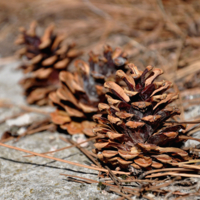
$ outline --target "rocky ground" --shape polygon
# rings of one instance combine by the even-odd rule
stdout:
[[[96,180],[98,180],[98,172],[96,171],[78,167],[40,157],[23,157],[26,153],[10,149],[0,146],[0,199],[11,200],[15,199],[20,200],[24,199],[28,200],[41,199],[66,200],[70,199],[77,200],[103,200],[116,199],[117,195],[108,193],[105,190],[101,191],[97,184],[91,184],[91,185],[72,182],[67,179],[68,178],[59,174],[64,174],[75,175]],[[0,65],[0,100],[5,100],[20,105],[26,105],[24,98],[22,94],[22,90],[18,84],[18,82],[22,76],[21,71],[15,70],[19,63],[15,61],[11,63]],[[11,141],[6,143],[24,149],[40,153],[57,149],[70,145],[58,139],[60,135],[65,136],[64,134],[54,133],[46,131],[44,132],[34,134],[21,139],[17,142]],[[88,165],[89,160],[76,148],[70,148],[51,155],[60,158]],[[188,193],[198,191],[200,186],[200,181],[196,178],[192,178],[185,180],[196,184],[196,186],[191,189],[182,190],[183,187],[178,186],[178,182],[175,182],[173,186],[170,186],[170,190],[175,191],[182,191]],[[19,112],[19,107],[15,106],[11,108],[0,108],[0,121],[5,118]],[[192,111],[186,115],[186,119],[193,117],[193,115],[199,114],[199,108],[198,106],[194,109],[198,111]],[[8,123],[0,124],[0,137],[4,131],[8,129]],[[184,145],[189,146],[193,146],[200,143],[196,141],[189,141]],[[148,194],[154,199],[163,199],[161,198],[157,198],[152,194]],[[199,132],[195,133],[195,137],[199,138]],[[45,107],[40,109],[53,109],[51,108]],[[197,199],[200,197],[193,197]],[[186,198],[190,199],[191,197]]]
[[[68,178],[59,174],[71,174],[98,180],[97,175],[97,171],[95,171],[66,164],[39,157],[23,157],[25,153],[3,147],[0,147],[0,199],[13,200],[13,199],[20,200],[24,199],[28,200],[41,199],[66,200],[70,199],[77,200],[96,200],[100,199],[103,200],[114,199],[118,196],[100,190],[96,184],[89,185],[71,182],[66,179]],[[7,100],[21,105],[25,103],[21,88],[18,84],[18,82],[22,76],[21,72],[14,70],[18,64],[16,61],[5,65],[0,65],[0,99]],[[24,138],[15,143],[12,141],[8,142],[7,144],[28,150],[41,153],[42,152],[49,151],[55,148],[61,148],[68,145],[59,139],[59,133],[41,132]],[[53,156],[76,162],[87,164],[88,160],[78,149],[74,148],[55,153]],[[0,108],[0,120],[19,112],[19,108],[14,107],[12,108]],[[0,136],[7,128],[7,124],[2,124],[0,127]]]

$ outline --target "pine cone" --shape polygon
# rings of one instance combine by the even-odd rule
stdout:
[[[138,68],[132,64],[127,64],[131,71],[130,76],[119,69],[115,74],[119,77],[126,83],[125,88],[111,81],[105,82],[104,87],[110,91],[106,96],[108,104],[100,103],[98,107],[102,114],[96,114],[93,118],[98,124],[93,130],[98,137],[94,145],[96,149],[94,151],[98,156],[99,160],[106,164],[110,165],[112,168],[130,170],[128,171],[156,168],[161,168],[171,163],[175,163],[191,159],[188,153],[180,148],[181,139],[179,137],[183,129],[185,129],[184,125],[178,124],[174,125],[166,124],[166,120],[181,113],[177,108],[168,106],[171,102],[178,98],[178,94],[172,93],[165,93],[172,85],[172,83],[168,81],[154,82],[154,80],[164,72],[160,69],[149,66],[142,72],[138,70]]]
[[[27,62],[20,66],[24,73],[25,74],[30,73],[25,77],[20,82],[24,90],[24,92],[27,97],[27,102],[30,104],[44,105],[48,104],[48,94],[53,91],[57,89],[59,85],[59,80],[58,76],[60,71],[66,70],[70,63],[74,59],[81,54],[81,53],[74,49],[75,44],[66,45],[62,45],[63,40],[65,39],[65,35],[57,35],[53,33],[54,27],[53,25],[50,25],[45,31],[42,37],[36,36],[36,21],[30,24],[30,28],[27,32],[24,28],[19,29],[21,33],[15,42],[17,44],[22,44],[26,46],[18,51],[18,53],[21,57],[25,55]]]
[[[106,46],[104,52],[104,56],[102,57],[91,52],[89,55],[89,64],[81,60],[76,60],[75,65],[76,70],[73,73],[65,71],[62,71],[59,76],[61,83],[61,87],[57,91],[50,94],[49,96],[53,103],[58,107],[57,111],[51,114],[52,120],[54,123],[59,125],[61,129],[67,130],[69,134],[83,133],[89,136],[94,136],[92,129],[95,124],[92,119],[92,117],[98,110],[98,102],[105,102],[105,95],[103,88],[103,84],[105,80],[115,80],[114,75],[117,70],[121,68],[124,69],[127,62],[127,55],[119,48],[117,48],[113,51],[110,46]]]

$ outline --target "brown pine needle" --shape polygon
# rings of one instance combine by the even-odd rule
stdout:
[[[17,138],[12,136],[11,137],[4,139],[0,140],[0,143],[4,143],[9,141],[15,138]]]
[[[167,169],[162,169],[152,170],[145,172],[142,174],[141,173],[141,177],[145,177],[146,175],[158,172],[171,171],[194,171],[190,169],[180,168],[165,168]]]
[[[28,112],[32,112],[39,113],[44,115],[48,115],[51,113],[44,110],[38,108],[30,107],[32,106],[19,105],[9,102],[6,101],[8,100],[0,100],[0,107],[5,107],[10,108],[15,106],[18,107],[23,110]]]
[[[181,197],[177,197],[175,200],[182,200],[183,198],[182,196],[185,196],[185,197],[191,197],[194,196],[197,197],[198,196],[199,197],[200,196],[200,193],[193,193],[193,194],[189,194],[189,193],[183,193]],[[173,194],[177,194],[174,192]],[[181,194],[178,194],[178,195],[181,195]],[[190,199],[192,199],[190,198]]]
[[[127,198],[124,197],[120,197],[116,199],[114,200],[123,200]],[[132,197],[132,194],[126,196],[131,197]]]
[[[17,141],[21,138],[27,135],[29,135],[39,132],[47,130],[55,127],[55,125],[53,124],[47,124],[49,125],[45,125],[31,130],[29,130],[24,133],[17,138]]]
[[[105,167],[108,169],[109,173],[109,175],[115,184],[117,185],[121,192],[123,192],[123,189],[120,179],[117,179],[119,178],[115,176],[112,172],[108,166]]]
[[[120,195],[126,199],[131,200],[133,199],[127,195],[126,195],[118,190],[116,189],[110,188],[109,190],[114,192]]]
[[[65,147],[52,151],[41,153],[42,154],[48,154],[57,152],[71,148],[77,146],[75,145],[72,145]],[[92,137],[94,138],[90,138],[82,142],[76,144],[80,144],[79,145],[87,142],[93,140],[97,138],[98,137]],[[22,156],[25,157],[33,157],[36,155],[25,155],[27,156]]]
[[[171,176],[177,176],[188,177],[192,178],[190,177],[200,178],[200,175],[190,174],[179,173],[171,172],[167,172],[165,173],[158,173],[146,176],[146,178],[152,178],[164,176],[170,175]]]
[[[68,177],[68,181],[72,181],[78,183],[85,184],[83,183],[91,184],[91,182],[83,180],[79,180],[71,177]]]
[[[179,165],[183,164],[196,163],[200,162],[200,159],[196,159],[198,160],[191,160],[186,162],[182,162],[178,163]]]
[[[35,155],[41,157],[47,158],[53,160],[54,160],[65,163],[72,165],[73,165],[86,168],[98,171],[107,172],[109,171],[107,170],[102,168],[94,167],[89,166],[85,165],[70,161],[64,160],[62,159],[49,156],[38,153],[37,153],[23,149],[9,145],[2,143],[0,143],[0,146],[2,146],[12,149],[24,152],[30,154]],[[118,174],[124,174],[128,175],[131,173],[127,172],[113,171],[112,171],[113,173]]]
[[[184,163],[195,163],[200,162],[200,160],[191,160],[187,162],[173,163],[169,163],[174,166],[178,166],[189,170],[189,169],[193,170],[191,169],[196,170],[200,170],[200,165],[196,165],[192,164],[194,165],[188,165]]]
[[[98,181],[90,179],[87,178],[74,175],[62,174],[59,175],[69,176],[67,177],[77,178],[88,181],[91,183],[100,183]]]
[[[91,183],[98,183],[102,181],[98,181],[82,177],[74,175],[62,174],[59,175],[69,176],[67,177],[77,178],[87,181]],[[124,187],[125,190],[128,191],[135,190],[133,191],[138,191],[141,189],[137,188]],[[118,188],[118,186],[103,182],[101,183],[103,184],[110,187]]]
[[[200,124],[200,121],[167,121],[164,123],[171,123],[174,124],[172,123],[179,124]]]
[[[78,144],[70,139],[68,139],[68,140],[60,136],[61,139],[66,142],[69,142],[74,145],[87,157],[89,158],[87,159],[89,159],[97,166],[101,168],[102,167],[98,161],[91,155],[89,151],[83,148]]]
[[[120,182],[122,182],[123,184],[123,182],[127,183],[138,182],[142,182],[155,183],[162,183],[163,181],[150,180],[146,179],[147,180],[134,179],[130,179],[132,180],[120,180]],[[114,181],[113,180],[110,180],[106,181],[106,183],[114,183]]]
[[[159,189],[163,187],[166,187],[173,183],[174,183],[174,182],[177,178],[174,179],[165,183],[161,185],[152,186],[147,189],[153,191],[155,191],[153,190]]]
[[[182,135],[177,138],[183,139],[192,140],[194,140],[200,142],[200,139],[187,136]]]
[[[23,115],[27,113],[27,112],[22,111],[22,112],[15,114],[11,116],[7,117],[2,120],[0,120],[0,124],[4,123],[8,120],[11,119],[16,118]]]

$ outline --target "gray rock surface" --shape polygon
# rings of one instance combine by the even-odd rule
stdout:
[[[103,192],[98,189],[97,184],[90,185],[71,182],[67,180],[67,177],[60,175],[61,173],[66,174],[70,174],[98,180],[97,176],[98,172],[96,171],[69,165],[65,163],[57,162],[47,159],[39,157],[23,157],[26,153],[6,148],[0,146],[0,199],[13,200],[36,200],[40,199],[55,200],[80,200],[115,199],[116,195]],[[18,104],[25,104],[21,89],[17,82],[22,76],[21,72],[14,70],[19,63],[15,62],[4,66],[0,66],[0,99],[6,99]],[[12,141],[6,143],[14,146],[39,153],[51,150],[53,147],[61,148],[68,145],[59,139],[59,133],[41,132],[24,138],[15,143]],[[70,149],[55,153],[53,156],[75,162],[85,164],[85,161],[89,161],[77,148],[71,148]],[[15,113],[19,112],[19,108],[14,107],[10,109],[4,108],[0,108],[0,120]],[[0,127],[0,135],[8,128],[3,123]]]

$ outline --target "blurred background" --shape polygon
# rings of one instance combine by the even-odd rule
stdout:
[[[184,0],[130,0],[99,0],[37,0],[33,1],[25,0],[11,1],[0,0],[0,52],[1,56],[5,56],[12,55],[17,48],[13,43],[18,33],[18,28],[22,26],[27,28],[32,21],[37,20],[40,29],[37,31],[42,32],[49,24],[54,23],[56,27],[56,31],[65,33],[67,36],[67,40],[76,42],[77,46],[87,51],[94,49],[100,50],[104,44],[109,44],[113,46],[121,46],[129,51],[130,56],[134,57],[142,52],[146,54],[149,58],[153,56],[153,59],[162,60],[163,64],[168,64],[174,61],[176,56],[170,54],[170,59],[167,59],[169,49],[171,53],[175,51],[171,51],[179,47],[182,40],[186,39],[185,44],[190,44],[198,50],[200,42],[199,38],[200,36],[200,1]],[[162,55],[153,55],[159,52]],[[183,63],[179,67],[184,67]],[[143,59],[139,62],[145,62]],[[154,51],[153,53],[148,51]]]
[[[37,0],[33,1],[25,0],[9,0],[11,1],[0,0],[0,57],[11,57],[19,47],[13,44],[18,34],[19,27],[23,27],[28,28],[31,22],[35,19],[38,23],[38,34],[41,35],[47,26],[54,23],[56,32],[66,34],[66,43],[75,42],[78,48],[84,51],[84,56],[92,50],[96,53],[102,53],[104,44],[108,44],[114,47],[119,46],[128,52],[130,62],[131,61],[141,69],[149,65],[160,67],[165,71],[165,78],[176,83],[176,90],[184,91],[183,99],[191,93],[191,88],[199,88],[200,68],[200,1],[196,0],[133,0],[72,0]],[[193,94],[197,92],[200,96],[199,90],[192,90]]]

